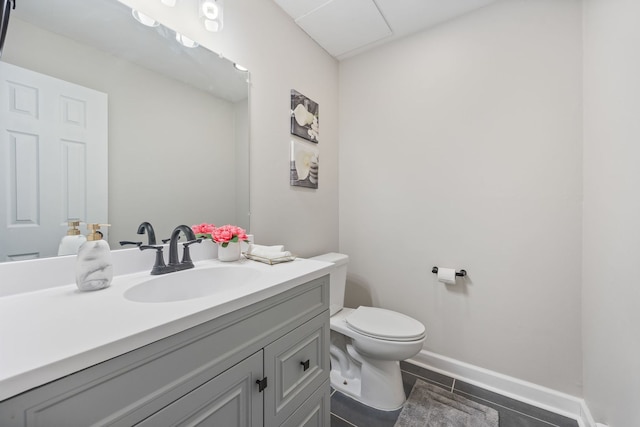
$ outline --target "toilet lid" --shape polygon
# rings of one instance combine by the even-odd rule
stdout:
[[[425,328],[422,323],[410,317],[400,313],[389,310],[378,308],[360,306],[346,317],[345,321],[351,329],[368,336],[381,339],[395,341],[411,341],[423,338],[425,334]]]

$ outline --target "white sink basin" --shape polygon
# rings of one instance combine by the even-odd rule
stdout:
[[[253,282],[262,274],[258,271],[249,267],[235,266],[219,266],[214,267],[186,270],[153,277],[131,288],[124,293],[124,297],[131,301],[149,303],[173,302],[205,297],[228,291]]]

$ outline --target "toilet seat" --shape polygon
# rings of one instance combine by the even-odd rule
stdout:
[[[425,335],[425,328],[422,323],[410,317],[400,313],[380,308],[360,306],[349,314],[345,319],[347,326],[351,329],[361,334],[374,338],[390,341],[413,341],[423,339]]]

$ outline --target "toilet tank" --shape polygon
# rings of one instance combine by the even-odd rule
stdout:
[[[344,298],[347,273],[348,255],[336,253],[329,253],[310,258],[310,259],[333,263],[335,265],[334,269],[330,272],[330,315],[332,316],[344,308]]]

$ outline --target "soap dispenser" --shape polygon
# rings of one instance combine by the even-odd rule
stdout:
[[[78,228],[80,224],[80,220],[72,220],[67,222],[69,227],[67,233],[62,239],[59,245],[58,252],[58,256],[67,255],[76,255],[78,252],[80,246],[87,241],[85,236],[81,234]]]
[[[76,270],[76,284],[81,291],[88,291],[102,289],[109,286],[113,277],[113,268],[109,244],[104,240],[102,240],[102,234],[99,230],[101,226],[107,226],[110,224],[88,224],[87,228],[89,232],[87,236],[87,241],[80,246],[77,257]]]

